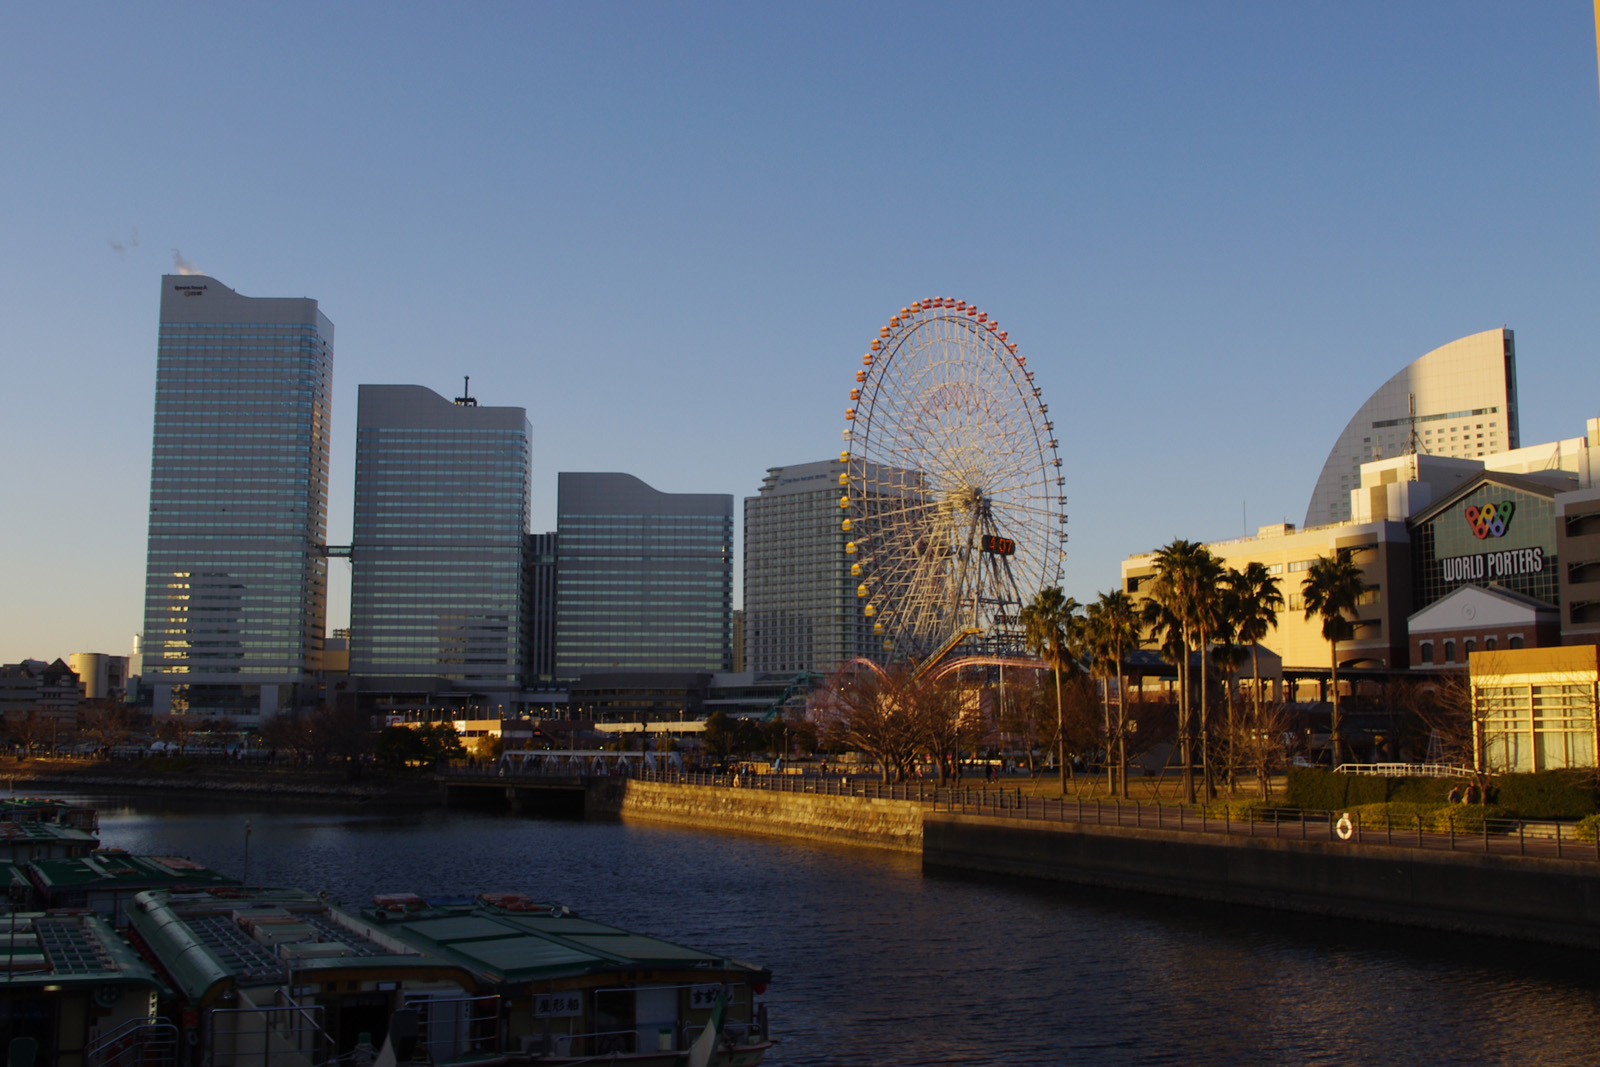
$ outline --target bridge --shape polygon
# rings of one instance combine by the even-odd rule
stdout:
[[[578,749],[508,750],[494,763],[453,760],[434,775],[445,803],[508,805],[512,811],[577,816],[584,814],[588,790],[609,779],[637,776],[643,773],[683,773],[682,757],[676,752],[667,753]]]

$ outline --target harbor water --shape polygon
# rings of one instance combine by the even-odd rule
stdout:
[[[771,967],[775,977],[767,997],[778,1045],[766,1062],[783,1067],[819,1065],[1142,1064],[1202,1067],[1242,1064],[1550,1064],[1595,1063],[1600,1056],[1600,973],[1582,953],[1053,885],[925,875],[914,856],[615,822],[545,820],[482,812],[246,802],[194,796],[83,797],[100,808],[103,844],[139,853],[186,855],[255,884],[324,889],[351,905],[382,891],[439,894],[518,890],[567,904],[597,919]]]

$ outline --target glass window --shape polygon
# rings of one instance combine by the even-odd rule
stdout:
[[[1434,650],[1432,642],[1422,642],[1420,646],[1420,661],[1425,664],[1432,664],[1434,657]]]
[[[1455,642],[1451,640],[1444,641],[1444,662],[1448,663],[1452,663],[1456,662],[1455,655]]]

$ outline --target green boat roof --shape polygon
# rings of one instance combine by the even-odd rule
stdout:
[[[27,913],[0,916],[0,990],[45,986],[127,984],[144,986],[164,993],[166,988],[149,965],[114,933],[102,917],[86,914]]]
[[[379,901],[408,901],[402,906],[364,908],[361,915],[393,931],[398,938],[432,953],[457,959],[474,972],[496,982],[536,982],[655,967],[694,968],[764,972],[750,965],[582,918],[560,906],[520,900],[508,905],[486,902],[489,898],[428,901],[406,895],[392,895]],[[492,899],[503,901],[510,895],[501,894]]]
[[[154,888],[183,886],[237,885],[238,881],[182,857],[170,856],[138,856],[116,851],[100,851],[86,856],[56,859],[35,860],[28,864],[34,882],[42,891],[54,891],[126,888]]]
[[[0,845],[21,841],[61,841],[79,844],[86,843],[92,848],[99,840],[92,834],[76,828],[49,822],[31,821],[0,822]]]

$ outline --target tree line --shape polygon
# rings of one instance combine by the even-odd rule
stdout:
[[[1178,672],[1175,737],[1186,800],[1196,801],[1195,753],[1207,795],[1215,797],[1217,778],[1214,756],[1221,755],[1223,774],[1230,778],[1240,764],[1251,766],[1264,790],[1274,748],[1281,749],[1282,710],[1262,702],[1258,645],[1276,626],[1285,602],[1278,577],[1257,560],[1240,569],[1227,566],[1204,545],[1177,538],[1154,554],[1154,573],[1139,604],[1121,589],[1102,594],[1086,608],[1054,586],[1041,590],[1021,613],[1025,643],[1050,668],[1059,688],[1064,679],[1086,674],[1108,688],[1115,678],[1116,707],[1106,700],[1101,739],[1116,788],[1127,797],[1129,723],[1123,672],[1128,653],[1152,643]],[[1341,548],[1309,565],[1301,590],[1307,619],[1319,619],[1330,646],[1333,701],[1331,741],[1335,764],[1340,760],[1340,714],[1338,688],[1338,644],[1354,637],[1353,617],[1367,586],[1351,549]],[[1238,719],[1233,699],[1234,683],[1247,655],[1251,666],[1253,699],[1247,720]],[[1208,680],[1220,676],[1227,699],[1226,721],[1219,724],[1210,705]],[[1199,684],[1190,675],[1199,666]]]

